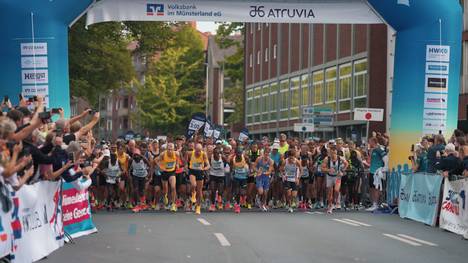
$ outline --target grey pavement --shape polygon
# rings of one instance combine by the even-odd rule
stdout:
[[[61,262],[74,263],[95,262],[103,263],[114,262],[201,262],[205,263],[226,262],[383,262],[409,262],[413,263],[444,262],[467,262],[468,254],[468,242],[454,234],[413,221],[401,219],[395,215],[372,214],[361,212],[339,212],[332,215],[298,212],[292,214],[277,211],[265,213],[257,211],[238,214],[227,212],[203,213],[199,217],[191,213],[180,212],[173,214],[165,212],[133,214],[128,212],[100,213],[93,216],[99,233],[76,239],[76,244],[69,244],[55,252],[42,262]]]

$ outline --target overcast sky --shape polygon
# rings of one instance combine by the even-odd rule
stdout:
[[[216,33],[217,25],[216,26],[215,22],[203,22],[197,21],[197,29],[202,32],[212,32],[210,33],[214,34]]]

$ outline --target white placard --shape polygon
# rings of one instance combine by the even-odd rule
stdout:
[[[446,75],[437,75],[427,74],[425,77],[425,91],[427,92],[442,93],[448,93],[448,85],[449,77]]]
[[[38,56],[34,57],[22,57],[21,60],[21,66],[23,69],[34,68],[47,68],[48,66],[48,60],[47,56]]]
[[[48,53],[47,47],[47,43],[43,42],[45,43],[21,43],[21,55],[24,56],[43,55],[47,55]]]
[[[37,70],[22,70],[22,84],[47,84],[48,82],[48,70],[46,69],[39,69]]]
[[[449,63],[431,62],[426,62],[426,74],[437,74],[448,75],[449,73]]]
[[[290,3],[247,1],[200,1],[164,0],[155,1],[141,0],[104,0],[96,3],[87,13],[87,25],[103,22],[114,21],[219,21],[232,22],[289,23],[328,23],[337,24],[341,23],[352,24],[371,24],[382,23],[382,21],[364,1],[360,0],[333,1],[325,0],[318,0],[311,3],[305,2]]]
[[[379,122],[383,121],[384,113],[384,109],[370,108],[355,108],[354,113],[354,120],[363,121],[374,121]]]
[[[426,48],[426,61],[443,62],[450,62],[450,46],[431,45],[427,45]]]
[[[429,109],[447,109],[447,103],[448,95],[446,94],[439,94],[425,93],[424,102],[424,108]]]
[[[444,120],[425,120],[427,119],[423,120],[423,130],[435,130],[437,131],[442,130],[446,130],[446,121]]]
[[[444,122],[447,118],[447,111],[445,110],[428,109],[424,109],[423,118],[423,119],[428,120],[426,119],[435,120],[444,120]]]
[[[23,96],[27,97],[28,96],[32,96],[39,95],[44,96],[49,94],[47,85],[39,85],[35,86],[23,86],[22,88],[22,92]]]
[[[466,194],[468,194],[468,179],[463,179],[454,181],[450,181],[445,177],[443,199],[441,208],[440,219],[440,228],[453,232],[460,235],[466,235],[468,232],[468,206]]]
[[[295,123],[294,126],[294,131],[297,132],[314,132],[314,124],[306,123]]]

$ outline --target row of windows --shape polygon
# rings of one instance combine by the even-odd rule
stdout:
[[[269,53],[269,49],[267,48],[265,48],[263,58],[264,56],[264,61],[267,62],[269,61],[270,54]],[[257,65],[259,65],[261,61],[262,55],[260,50],[258,50],[256,56],[256,61]],[[253,62],[254,60],[253,55],[251,52],[249,55],[249,67],[252,68],[253,66]],[[276,59],[277,57],[277,44],[274,44],[273,47],[273,59]]]
[[[316,71],[311,74],[305,74],[247,90],[246,99],[246,112],[248,124],[281,120],[296,119],[300,117],[300,107],[309,105],[330,107],[337,112],[350,112],[352,108],[366,107],[367,103],[367,59],[356,61]]]

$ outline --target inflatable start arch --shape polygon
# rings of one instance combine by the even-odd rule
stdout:
[[[0,95],[7,95],[11,98],[17,98],[17,94],[22,92],[26,95],[39,94],[47,94],[49,107],[69,107],[68,46],[67,48],[68,27],[76,18],[87,12],[89,24],[107,21],[140,20],[185,21],[202,20],[254,22],[331,23],[386,23],[397,31],[396,41],[390,134],[391,138],[391,166],[407,163],[408,146],[418,140],[423,133],[429,133],[441,130],[448,136],[456,127],[457,119],[461,53],[462,10],[458,0],[321,0],[250,1],[234,0],[229,1],[197,0],[158,1],[154,0],[104,0],[97,2],[87,0],[0,0],[0,37],[2,44],[0,50]],[[430,103],[428,98],[440,97],[439,103]]]

